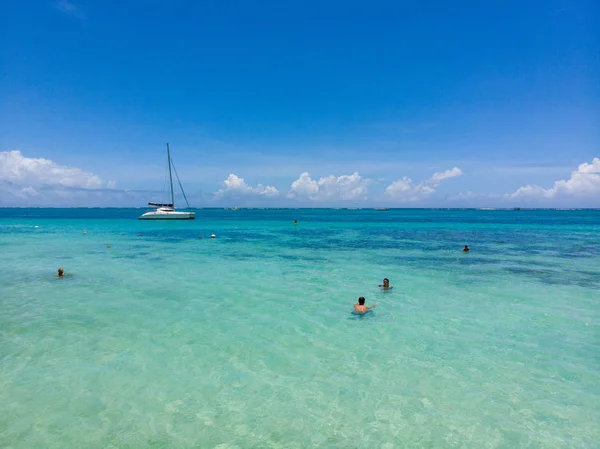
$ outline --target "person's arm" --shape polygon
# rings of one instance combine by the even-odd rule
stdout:
[[[372,306],[368,306],[367,308],[368,310],[371,309],[375,308],[377,304],[375,302]]]

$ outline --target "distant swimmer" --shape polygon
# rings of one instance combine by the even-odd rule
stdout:
[[[462,251],[465,252],[469,252],[470,250],[471,249],[467,246],[469,245],[465,245]]]
[[[64,277],[64,272],[63,268],[59,268],[58,271],[57,275],[55,276],[60,277]]]
[[[363,314],[376,307],[376,306],[375,302],[372,306],[366,306],[365,303],[365,298],[361,296],[361,297],[358,298],[358,303],[354,305],[354,309],[356,313],[361,314]]]
[[[383,280],[383,284],[378,286],[384,290],[388,290],[393,288],[393,287],[389,285],[389,280],[388,278],[384,278]]]

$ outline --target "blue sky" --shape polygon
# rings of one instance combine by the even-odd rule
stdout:
[[[570,207],[600,207],[600,156],[600,5],[594,1],[412,2],[390,1],[349,2],[283,1],[96,1],[86,0],[30,1],[6,0],[2,3],[0,98],[0,205],[105,205],[142,206],[148,199],[159,199],[164,177],[165,142],[170,142],[179,173],[193,206],[334,206],[343,205],[415,207],[511,206]]]

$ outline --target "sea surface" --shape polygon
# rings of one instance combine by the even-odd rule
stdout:
[[[0,448],[598,448],[600,444],[600,210],[339,210],[317,209],[222,210],[198,209],[195,222],[138,221],[140,209],[0,209]],[[364,317],[351,314],[359,295],[378,306]],[[394,289],[384,293],[377,287],[386,276]],[[57,267],[64,267],[67,277],[55,278]],[[472,252],[460,251],[466,243]]]

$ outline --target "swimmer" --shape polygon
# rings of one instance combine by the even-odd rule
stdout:
[[[469,252],[470,250],[471,249],[467,246],[469,245],[465,245],[462,251],[465,252]]]
[[[379,285],[379,287],[385,290],[387,290],[392,288],[394,288],[389,285],[389,280],[388,278],[384,278],[383,280],[383,284],[381,285]]]
[[[366,306],[365,303],[365,298],[361,296],[361,297],[358,298],[358,303],[354,305],[354,309],[356,313],[363,314],[376,307],[376,306],[375,302],[372,306]]]
[[[60,277],[64,277],[64,272],[63,268],[59,268],[58,271],[57,275],[55,276]]]

